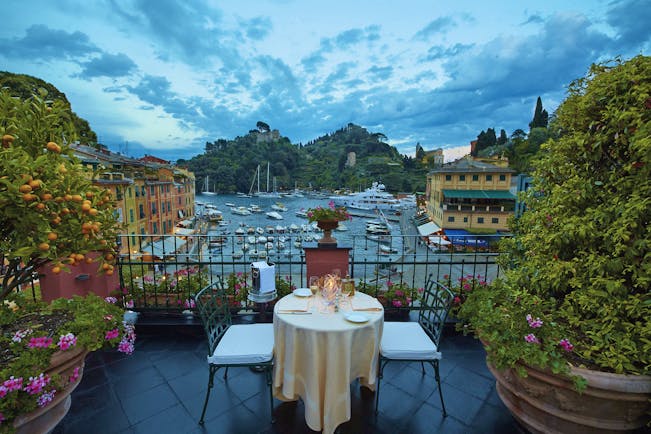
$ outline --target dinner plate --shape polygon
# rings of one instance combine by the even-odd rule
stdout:
[[[357,312],[350,312],[345,315],[345,319],[351,322],[358,323],[363,323],[368,321],[369,317],[361,313]]]
[[[293,293],[294,295],[300,297],[308,297],[312,296],[312,293],[310,289],[308,288],[298,288],[293,291]]]

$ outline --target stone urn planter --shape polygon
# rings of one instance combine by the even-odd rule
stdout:
[[[577,392],[570,378],[522,365],[526,369],[528,376],[523,378],[513,369],[498,370],[488,362],[488,367],[496,379],[497,391],[502,401],[517,420],[533,433],[618,433],[631,432],[641,428],[649,421],[651,390],[651,376],[637,375],[622,375],[571,367],[571,374],[583,376],[589,384],[582,393]]]
[[[65,351],[58,351],[52,355],[49,368],[44,372],[51,376],[58,374],[61,380],[65,386],[57,392],[53,400],[47,406],[16,417],[13,424],[17,434],[38,434],[49,433],[67,414],[71,405],[71,394],[81,381],[86,356],[89,352],[82,348],[75,348]]]
[[[317,227],[323,230],[323,237],[318,240],[318,246],[337,246],[337,240],[331,235],[332,231],[337,228],[339,224],[339,220],[317,220]]]

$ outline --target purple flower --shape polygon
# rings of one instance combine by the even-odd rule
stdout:
[[[539,339],[533,334],[532,333],[527,335],[524,338],[526,342],[531,343],[540,343]]]
[[[25,329],[27,330],[22,330],[16,331],[12,339],[13,342],[21,342],[26,336],[31,335],[33,331],[30,329]]]
[[[61,335],[58,344],[59,347],[63,352],[71,347],[76,345],[77,339],[75,335],[71,333],[69,333],[65,335]]]
[[[16,378],[13,377],[15,376],[12,376],[2,384],[9,392],[20,390],[22,389],[23,379],[22,377]]]
[[[52,343],[52,339],[48,337],[37,337],[35,338],[31,338],[28,344],[29,349],[30,348],[48,348]]]
[[[559,342],[559,346],[561,346],[565,351],[570,352],[573,350],[574,346],[570,343],[569,339],[565,338]]]
[[[402,306],[402,302],[399,300],[393,300],[392,303],[393,306],[396,307],[400,307]]]
[[[3,385],[0,385],[0,398],[4,398],[7,394],[8,393],[8,389]]]
[[[111,304],[113,304],[117,303],[117,299],[116,297],[108,296],[109,297],[105,297],[105,301]]]
[[[130,300],[126,302],[125,305],[126,308],[133,308],[134,306],[134,301],[132,300]]]
[[[69,382],[72,383],[76,382],[79,378],[80,374],[80,367],[75,367],[72,374],[69,378]]]
[[[119,335],[119,331],[117,328],[106,332],[105,339],[108,340],[114,339],[118,337]]]
[[[532,317],[530,314],[526,314],[526,319],[528,323],[531,328],[537,328],[542,327],[543,323],[543,321],[538,318],[534,319]]]
[[[24,389],[28,394],[33,395],[40,393],[45,386],[50,382],[50,377],[42,373],[37,377],[30,377],[28,382]]]
[[[41,408],[46,406],[53,400],[56,393],[56,392],[55,388],[49,392],[45,392],[40,396],[39,397],[37,401],[39,407],[41,407]]]
[[[134,352],[134,347],[133,343],[126,339],[123,339],[118,345],[118,351],[126,354],[130,354]]]

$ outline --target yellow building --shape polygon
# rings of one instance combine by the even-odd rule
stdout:
[[[501,167],[467,157],[447,164],[433,170],[428,174],[426,190],[427,204],[427,211],[431,220],[440,227],[446,229],[461,229],[482,232],[487,230],[503,231],[508,229],[507,221],[514,213],[516,197],[510,192],[511,182],[511,177],[514,171],[506,167]]]

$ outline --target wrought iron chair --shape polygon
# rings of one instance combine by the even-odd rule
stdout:
[[[433,367],[442,407],[443,417],[447,416],[441,388],[439,369],[439,361],[442,356],[438,349],[444,324],[451,306],[453,295],[449,289],[435,281],[430,275],[425,287],[417,322],[385,322],[380,347],[380,355],[376,399],[376,413],[378,412],[380,385],[385,365],[391,361],[414,362],[420,362],[423,376],[425,373],[424,362],[429,363]]]
[[[216,372],[221,368],[225,368],[224,377],[226,381],[229,367],[257,367],[264,371],[269,391],[271,416],[272,424],[275,420],[273,412],[272,379],[274,337],[272,324],[233,324],[227,299],[221,279],[218,280],[204,288],[195,296],[196,309],[200,315],[208,340],[208,353],[209,373],[208,388],[199,424],[203,425],[206,410],[213,385]]]

